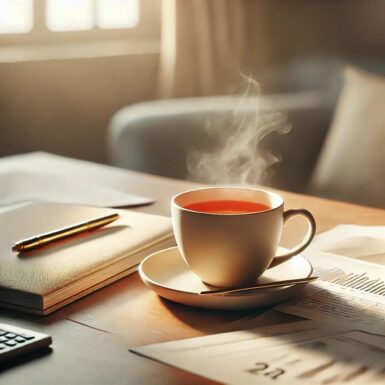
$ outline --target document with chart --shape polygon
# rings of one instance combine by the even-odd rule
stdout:
[[[348,324],[352,327],[374,333],[385,334],[385,267],[384,263],[385,251],[385,227],[367,227],[347,225],[339,226],[332,230],[317,237],[312,248],[305,254],[314,267],[314,275],[319,276],[319,280],[310,284],[294,299],[277,306],[275,309],[288,313],[320,321],[332,321],[333,325],[338,324],[345,326]]]
[[[366,332],[325,327],[322,323],[311,321],[301,321],[290,323],[195,338],[152,345],[132,349],[136,353],[191,372],[222,383],[250,385],[259,384],[328,384],[332,385],[343,384],[347,385],[360,384],[381,385],[385,380],[385,337],[376,336]]]

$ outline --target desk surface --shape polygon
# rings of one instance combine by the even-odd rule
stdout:
[[[197,336],[290,321],[298,318],[266,310],[227,312],[200,310],[162,300],[146,288],[135,273],[44,318],[9,311],[1,310],[0,322],[6,322],[51,334],[53,338],[52,351],[14,362],[0,373],[1,384],[108,384],[209,384],[213,382],[135,355],[127,351],[131,347],[146,344]],[[142,174],[40,153],[1,159],[0,168],[15,169],[21,167],[33,170],[51,170],[64,175],[79,175],[85,180],[99,182],[138,195],[150,195],[157,200],[153,205],[136,208],[137,211],[168,215],[170,198],[176,193],[196,186],[191,183]],[[311,211],[316,219],[319,233],[341,223],[349,223],[365,225],[385,225],[385,210],[364,207],[281,191],[287,208],[303,207]],[[285,230],[284,245],[295,242],[295,235],[302,224],[298,222]]]

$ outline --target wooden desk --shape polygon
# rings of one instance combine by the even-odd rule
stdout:
[[[221,312],[195,309],[163,300],[150,291],[141,283],[138,274],[134,274],[68,306],[45,318],[41,318],[0,309],[0,322],[6,322],[51,334],[53,338],[52,351],[15,362],[0,372],[0,384],[48,384],[111,384],[209,384],[213,382],[132,354],[127,350],[134,346],[202,335],[222,332],[293,320],[297,318],[265,309],[252,311],[230,312]],[[0,170],[23,167],[31,170],[42,169],[68,175],[81,175],[83,179],[98,182],[140,195],[150,195],[157,200],[155,204],[134,210],[158,214],[169,215],[169,201],[174,194],[196,186],[191,183],[136,173],[45,154],[39,153],[1,159]],[[385,225],[385,211],[280,191],[285,199],[285,208],[304,207],[315,215],[319,233],[341,223],[351,223],[365,225]],[[292,225],[286,232],[284,243],[293,243],[295,230]]]

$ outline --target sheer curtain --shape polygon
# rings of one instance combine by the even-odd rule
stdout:
[[[239,79],[240,64],[244,56],[245,50],[245,17],[244,0],[163,0],[162,9],[162,34],[159,79],[159,87],[160,97],[180,97],[196,95],[211,95],[225,92],[232,79]]]

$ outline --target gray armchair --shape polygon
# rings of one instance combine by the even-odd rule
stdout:
[[[269,186],[300,192],[305,192],[318,155],[330,124],[333,112],[333,103],[329,95],[323,92],[307,92],[262,97],[258,100],[254,97],[244,100],[240,97],[205,97],[145,102],[123,108],[114,115],[109,125],[108,132],[109,157],[112,164],[128,169],[181,179],[188,178],[186,156],[193,149],[205,152],[213,151],[216,145],[216,140],[220,134],[220,123],[215,137],[208,134],[207,122],[224,122],[232,115],[235,107],[245,115],[255,113],[257,101],[261,112],[274,110],[285,113],[293,129],[286,135],[269,134],[264,141],[264,147],[280,158],[280,162],[271,166],[271,178]]]
[[[309,193],[380,207],[385,207],[383,190],[379,189],[375,196],[370,199],[364,187],[353,192],[365,179],[367,186],[378,186],[383,174],[377,170],[366,175],[351,173],[349,182],[345,180],[345,174],[341,172],[326,175],[313,172],[322,147],[322,156],[317,166],[317,171],[324,158],[325,151],[329,145],[322,146],[329,130],[343,81],[343,70],[347,63],[376,74],[385,75],[385,62],[383,57],[356,57],[310,56],[297,58],[288,63],[270,68],[258,75],[258,81],[274,96],[262,96],[259,101],[261,111],[280,111],[286,114],[293,130],[286,135],[269,134],[262,145],[282,160],[269,168],[271,178],[266,185],[298,192]],[[192,149],[209,153],[215,149],[221,139],[221,121],[225,124],[236,107],[246,116],[255,113],[256,99],[252,98],[240,104],[242,97],[203,97],[199,98],[147,102],[129,106],[117,112],[111,121],[108,130],[109,155],[111,163],[124,168],[182,179],[190,177],[187,168],[186,158]],[[346,158],[344,164],[357,157],[355,149],[347,148],[343,137],[337,142]],[[363,122],[362,126],[366,136],[372,135],[371,140],[382,148],[382,141]],[[218,122],[214,137],[207,130],[207,122]],[[336,187],[335,178],[345,183],[343,192]],[[328,164],[329,170],[334,168],[333,157]]]

